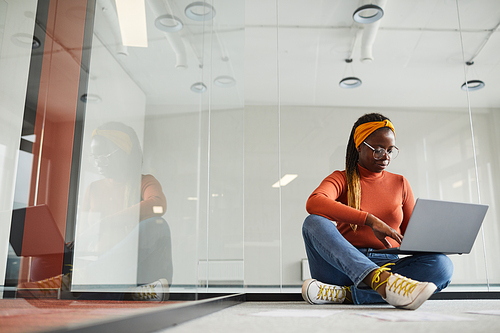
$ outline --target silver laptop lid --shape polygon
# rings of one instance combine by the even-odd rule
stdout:
[[[418,198],[416,203],[407,228],[405,232],[405,236],[400,247],[401,251],[434,252],[438,252],[448,254],[461,254],[470,253],[471,250],[487,211],[489,205],[454,202],[425,199]]]

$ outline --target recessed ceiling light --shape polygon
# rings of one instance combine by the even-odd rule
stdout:
[[[382,18],[384,14],[384,12],[382,8],[376,5],[370,4],[359,7],[354,13],[353,16],[353,20],[358,23],[365,24],[367,24],[375,22]]]
[[[347,89],[350,89],[358,87],[362,84],[362,82],[359,78],[355,77],[345,77],[347,78],[343,78],[339,83],[340,87]]]
[[[467,89],[470,91],[474,91],[479,90],[485,87],[485,83],[483,81],[479,80],[469,80],[462,84],[461,89],[465,91],[467,91]]]
[[[203,21],[212,19],[215,16],[216,12],[214,7],[207,3],[203,2],[193,2],[185,8],[185,15],[189,18],[196,21]]]
[[[197,93],[204,93],[207,89],[206,85],[205,84],[201,82],[197,82],[192,85],[190,89],[194,92]]]
[[[234,78],[230,76],[219,76],[214,79],[214,84],[220,87],[232,87],[236,85],[236,82]]]
[[[181,20],[178,18],[174,16],[170,15],[163,15],[156,18],[155,22],[155,26],[160,30],[167,32],[175,32],[179,31],[183,28],[183,24]]]
[[[115,1],[122,42],[123,46],[138,47],[148,47],[147,26],[145,2],[143,1]]]

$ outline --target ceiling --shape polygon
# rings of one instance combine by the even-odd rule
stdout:
[[[147,0],[146,12],[148,37],[148,48],[129,47],[123,52],[116,17],[109,16],[114,8],[114,0],[97,0],[95,35],[144,93],[149,105],[166,105],[189,109],[197,107],[200,102],[210,104],[214,108],[232,108],[247,105],[280,105],[327,106],[445,108],[467,108],[467,93],[459,89],[465,80],[465,71],[469,79],[482,79],[486,84],[486,88],[469,93],[471,105],[480,108],[500,108],[500,33],[498,27],[500,20],[500,6],[498,0],[458,0],[459,20],[457,13],[457,3],[453,0],[383,0],[384,15],[379,24],[373,45],[373,62],[361,63],[360,56],[363,34],[368,25],[356,24],[352,19],[353,11],[367,2],[348,0],[215,0],[211,2],[217,11],[215,17],[208,21],[193,21],[185,16],[184,9],[193,1],[187,0]],[[164,33],[155,27],[154,21],[159,15],[171,13],[184,23],[183,29],[174,33]],[[337,84],[344,76],[357,76],[364,82],[359,88],[343,89]],[[232,87],[220,87],[213,84],[213,79],[221,74],[235,77],[236,85]],[[193,93],[190,88],[194,82],[203,82],[209,90],[202,94]],[[187,69],[176,68],[180,56]],[[100,76],[91,70],[91,83]],[[464,61],[474,60],[474,66],[465,66]],[[350,65],[344,61],[349,57],[353,59]]]

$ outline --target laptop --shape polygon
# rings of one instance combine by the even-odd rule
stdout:
[[[63,254],[65,245],[64,238],[53,217],[48,206],[43,204],[43,205],[32,206],[24,208],[14,209],[12,215],[10,235],[10,243],[17,256],[37,256],[55,254]]]
[[[403,239],[399,247],[370,251],[374,253],[406,254],[427,253],[460,254],[466,254],[470,253],[489,206],[487,205],[423,199],[418,198],[416,202]]]

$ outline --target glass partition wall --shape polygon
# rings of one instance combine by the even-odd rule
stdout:
[[[245,62],[248,69],[246,77],[246,139],[247,143],[245,176],[246,182],[245,207],[258,207],[259,211],[245,210],[245,283],[249,292],[258,286],[298,292],[302,281],[309,275],[301,231],[302,223],[306,216],[305,203],[308,197],[326,176],[345,167],[345,151],[350,131],[355,120],[364,113],[379,112],[389,117],[396,126],[399,157],[391,163],[388,171],[404,175],[409,181],[416,197],[442,200],[489,204],[489,211],[470,254],[450,256],[456,268],[450,290],[496,290],[498,266],[493,256],[497,253],[498,225],[495,194],[497,188],[498,156],[497,142],[498,102],[495,92],[498,62],[494,54],[498,36],[499,13],[495,2],[442,1],[430,2],[386,1],[272,2],[247,2],[246,29],[248,47]],[[378,5],[384,12],[382,19],[373,23],[358,23],[353,20],[355,9],[368,4]],[[465,81],[479,79],[470,75],[479,75],[488,82],[483,90],[460,88]],[[274,167],[259,173],[261,179],[257,184],[250,175],[268,164]],[[283,176],[284,183],[272,193],[270,185]],[[253,241],[260,238],[269,242],[255,251]],[[260,48],[253,49],[252,39],[258,37]],[[342,87],[339,82],[346,77],[347,87]],[[433,233],[446,233],[446,230],[432,230]],[[371,16],[374,12],[365,11],[362,15]],[[358,78],[361,84],[357,87],[353,78]],[[266,180],[267,170],[271,171],[271,178]],[[258,162],[250,154],[256,151]],[[472,60],[476,61],[473,66],[465,65]]]
[[[2,68],[2,84],[5,88],[2,98],[4,125],[10,128],[2,133],[2,144],[11,142],[2,155],[2,179],[7,193],[1,195],[4,204],[2,265],[9,296],[65,298],[71,296],[131,292],[137,287],[161,280],[171,294],[206,292],[211,285],[217,288],[242,286],[244,278],[243,252],[244,90],[244,1],[205,2],[152,0],[126,2],[105,0],[68,2],[53,0],[14,4],[2,1]],[[8,184],[18,166],[16,183]],[[6,79],[15,74],[19,82]]]
[[[169,283],[171,293],[205,291],[211,286],[241,286],[243,281],[243,131],[244,80],[243,76],[244,28],[244,1],[226,1],[222,3],[151,0],[133,12],[133,22],[128,22],[120,2],[96,1],[96,8],[83,146],[83,155],[90,155],[92,164],[83,160],[81,169],[87,173],[80,175],[77,229],[82,225],[82,232],[76,231],[76,244],[83,244],[80,257],[75,250],[74,288],[88,289],[95,285],[100,291],[105,286],[146,284],[164,277]],[[111,180],[118,173],[130,175],[120,192],[128,193],[128,186],[142,189],[141,202],[120,213],[109,212],[115,221],[103,221],[101,215],[90,212],[100,222],[95,223],[97,230],[89,232],[84,225],[89,218],[86,200],[96,200],[96,207],[109,200],[102,209],[109,209],[116,199],[106,193],[104,198],[100,187],[91,188],[108,177],[103,172],[111,174]],[[112,138],[125,125],[133,129],[138,138],[138,155],[115,170],[109,170],[115,149],[95,153],[95,138],[101,136]],[[101,241],[106,233],[117,239],[106,236],[105,251],[96,255],[104,260],[89,261],[86,246]],[[125,42],[126,24],[136,24],[132,29],[138,32],[141,21],[147,34],[143,41]],[[123,236],[117,235],[117,225],[123,230]],[[109,159],[109,166],[104,165],[100,159]],[[131,163],[137,163],[135,170],[131,170]],[[89,275],[90,266],[96,272]],[[131,226],[125,226],[127,217]],[[97,197],[92,199],[92,191]]]
[[[126,7],[122,1],[0,1],[1,89],[2,130],[0,134],[2,227],[0,257],[6,297],[23,297],[37,282],[61,276],[55,290],[79,292],[123,292],[163,278],[172,293],[299,292],[302,282],[309,274],[301,232],[307,197],[330,172],[344,169],[345,149],[353,122],[364,113],[380,112],[392,119],[397,131],[397,144],[401,152],[388,169],[408,178],[416,197],[489,204],[489,211],[470,255],[451,256],[456,269],[450,290],[494,290],[499,283],[499,267],[495,260],[499,237],[496,194],[499,188],[498,130],[497,59],[499,15],[495,1],[372,1],[384,10],[382,19],[374,23],[355,23],[352,13],[365,2],[339,1],[221,1],[153,0],[131,2],[137,7]],[[473,91],[479,79],[485,82],[485,88]],[[348,90],[338,84],[347,77]],[[55,297],[67,297],[59,291]]]

